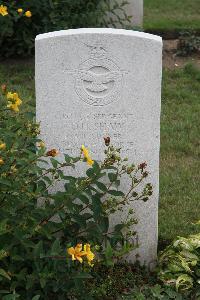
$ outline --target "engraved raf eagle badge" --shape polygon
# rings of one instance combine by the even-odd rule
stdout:
[[[104,106],[118,100],[121,96],[123,80],[123,73],[113,60],[109,58],[106,50],[100,43],[96,43],[94,46],[87,45],[91,51],[89,59],[85,61],[80,64],[78,69],[73,74],[75,78],[75,89],[77,94],[81,100],[90,105],[97,106]]]

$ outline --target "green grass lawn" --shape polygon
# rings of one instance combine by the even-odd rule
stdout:
[[[200,29],[200,0],[144,0],[144,26],[145,30],[151,29],[164,30],[172,30],[177,29],[179,30],[191,28],[196,29]]]
[[[163,80],[162,106],[161,129],[161,153],[160,176],[160,194],[159,217],[159,234],[161,239],[171,239],[178,235],[185,235],[195,232],[195,227],[191,224],[200,218],[200,163],[198,159],[200,158],[200,121],[199,117],[200,107],[200,71],[196,69],[191,65],[187,65],[184,69],[174,70],[176,71],[165,70]],[[14,90],[18,91],[22,99],[34,108],[34,68],[33,63],[14,62],[16,63],[0,63],[0,84],[7,83],[10,90]]]
[[[169,71],[164,72],[163,84],[162,103],[161,132],[161,154],[160,177],[160,196],[159,219],[159,236],[165,239],[170,239],[178,235],[186,235],[195,231],[195,227],[191,224],[196,220],[200,219],[200,129],[200,97],[200,71],[196,69],[191,65],[187,65],[183,70]]]

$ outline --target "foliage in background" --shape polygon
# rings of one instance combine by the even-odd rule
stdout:
[[[2,300],[22,298],[23,299],[47,299],[59,295],[59,299],[73,298],[89,299],[83,291],[85,280],[91,281],[91,264],[100,263],[111,267],[124,255],[138,245],[132,241],[136,233],[133,225],[137,222],[132,209],[128,210],[126,220],[111,228],[109,224],[110,216],[121,212],[130,201],[147,201],[152,192],[152,187],[150,183],[145,183],[148,175],[145,162],[139,165],[128,164],[127,159],[120,158],[120,149],[116,149],[110,145],[110,138],[105,139],[106,148],[104,161],[100,163],[93,161],[85,147],[80,150],[80,156],[75,158],[65,155],[57,159],[58,149],[46,149],[44,143],[37,138],[39,131],[38,125],[33,122],[33,114],[23,107],[24,102],[17,93],[7,93],[6,85],[1,85],[5,97],[1,98],[0,125],[0,261],[0,294]],[[86,162],[90,166],[82,176],[78,177],[73,176],[73,169],[82,164],[86,166]],[[130,182],[130,189],[122,192],[119,187],[122,177]],[[63,187],[52,193],[48,191],[57,185],[61,181]],[[142,190],[140,185],[143,181],[144,184]],[[82,244],[87,246],[82,250]]]
[[[200,35],[197,35],[195,31],[186,31],[181,33],[179,38],[178,49],[177,54],[180,56],[188,56],[194,53],[200,53]]]
[[[113,0],[111,5],[110,0],[47,0],[31,0],[21,1],[14,0],[10,1],[0,1],[0,4],[7,7],[8,14],[4,15],[0,15],[0,54],[5,57],[16,56],[25,56],[33,54],[34,50],[34,41],[37,34],[56,30],[86,27],[108,27],[111,23],[114,27],[116,22],[125,24],[124,26],[129,23],[130,18],[125,13],[124,8],[128,2],[126,1],[119,1]]]
[[[188,297],[195,294],[195,299],[199,299],[200,295],[200,233],[195,235],[191,235],[187,238],[179,237],[160,254],[159,259],[159,276],[163,283],[169,286],[175,287],[177,291],[180,291]]]
[[[92,299],[117,300],[154,300],[159,299],[168,300],[172,299],[181,300],[186,299],[185,297],[170,287],[162,286],[159,281],[158,284],[157,273],[148,271],[146,268],[139,266],[139,264],[132,265],[130,264],[121,263],[113,267],[101,266],[96,265],[92,271],[93,277],[88,286],[87,294],[92,296],[91,300]]]

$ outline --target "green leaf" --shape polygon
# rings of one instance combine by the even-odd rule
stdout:
[[[94,163],[92,167],[96,175],[98,175],[101,171],[99,164],[98,165],[97,161],[94,161]]]
[[[46,285],[46,280],[43,278],[41,278],[40,281],[41,288],[44,288]]]
[[[108,266],[112,266],[114,265],[113,256],[114,252],[113,254],[113,250],[111,246],[109,241],[107,239],[107,243],[105,249],[105,253],[106,263]]]
[[[106,192],[107,192],[107,189],[106,185],[101,182],[95,182],[96,185],[101,191]]]
[[[7,278],[9,280],[11,280],[11,278],[8,274],[4,269],[0,268],[0,276]]]
[[[71,157],[69,155],[65,154],[64,156],[65,158],[65,162],[70,163],[71,161]]]
[[[9,180],[1,178],[0,179],[0,184],[5,185],[9,187],[13,186],[12,185],[12,184]]]
[[[99,218],[102,214],[102,204],[99,196],[98,195],[98,194],[94,195],[92,197],[92,210],[94,214],[94,219],[96,220],[100,219]]]
[[[86,172],[86,175],[90,178],[94,176],[95,174],[95,172],[93,168],[89,168]]]
[[[4,220],[0,222],[0,235],[2,235],[6,233],[7,231],[7,219],[4,219]]]
[[[162,299],[159,297],[162,297],[161,294],[163,290],[159,284],[156,284],[155,286],[151,288],[151,291],[153,295],[156,299]]]
[[[57,167],[59,163],[58,161],[53,158],[50,159],[53,167],[56,168],[57,168]]]
[[[8,290],[0,290],[0,294],[9,294],[11,292]]]
[[[179,289],[188,290],[192,288],[193,286],[193,278],[190,276],[186,274],[181,274],[183,275],[180,275],[176,281],[176,290],[178,291]]]
[[[90,201],[88,197],[83,194],[82,194],[77,197],[77,198],[81,200],[84,204],[88,205]]]
[[[116,232],[120,232],[126,225],[122,223],[123,224],[119,224],[115,225],[114,230]]]
[[[124,196],[124,193],[121,191],[113,190],[109,190],[108,193],[114,196]]]
[[[15,300],[20,297],[20,295],[15,293],[16,294],[10,294],[3,297],[2,300]]]
[[[59,255],[61,251],[61,248],[59,239],[56,239],[53,244],[51,250],[51,255]]]
[[[108,175],[110,182],[112,182],[116,181],[118,176],[117,175],[116,173],[108,173]]]
[[[34,256],[36,259],[40,258],[41,255],[43,251],[43,241],[39,241],[36,245],[33,252]]]
[[[102,216],[99,221],[100,222],[98,222],[101,229],[101,231],[106,232],[108,231],[109,225],[109,221],[108,217],[106,217]]]
[[[38,300],[40,297],[40,295],[37,295],[33,297],[32,300]]]
[[[43,176],[42,179],[49,184],[53,183],[52,182],[52,180],[47,176]]]
[[[0,252],[0,260],[4,259],[3,258],[8,256],[8,253],[3,249],[1,249]]]

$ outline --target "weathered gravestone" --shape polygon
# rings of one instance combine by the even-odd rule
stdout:
[[[125,12],[127,16],[131,16],[130,23],[126,25],[133,26],[142,27],[143,25],[143,0],[128,0],[128,5],[127,3],[124,7],[123,5],[124,12]],[[119,5],[124,2],[121,0],[109,0],[111,1],[110,3],[111,7],[115,5],[117,2]],[[116,13],[121,17],[123,17],[123,12],[116,10]],[[117,21],[115,26],[120,27],[121,27],[121,23],[120,25]],[[116,20],[118,19],[112,15],[109,16]]]
[[[104,144],[103,137],[110,136],[113,144],[122,148],[122,155],[128,156],[130,160],[136,163],[147,161],[150,174],[147,180],[153,184],[154,194],[148,202],[134,204],[139,222],[137,226],[140,248],[130,256],[132,260],[135,253],[139,253],[141,261],[149,264],[155,260],[157,249],[157,222],[159,187],[159,150],[161,79],[162,49],[162,42],[160,37],[144,33],[114,29],[77,29],[43,34],[36,37],[36,86],[37,108],[37,120],[41,122],[41,136],[49,149],[56,148],[63,152],[74,155],[80,153],[80,148],[83,143],[89,148],[94,159],[99,159],[103,156]]]

